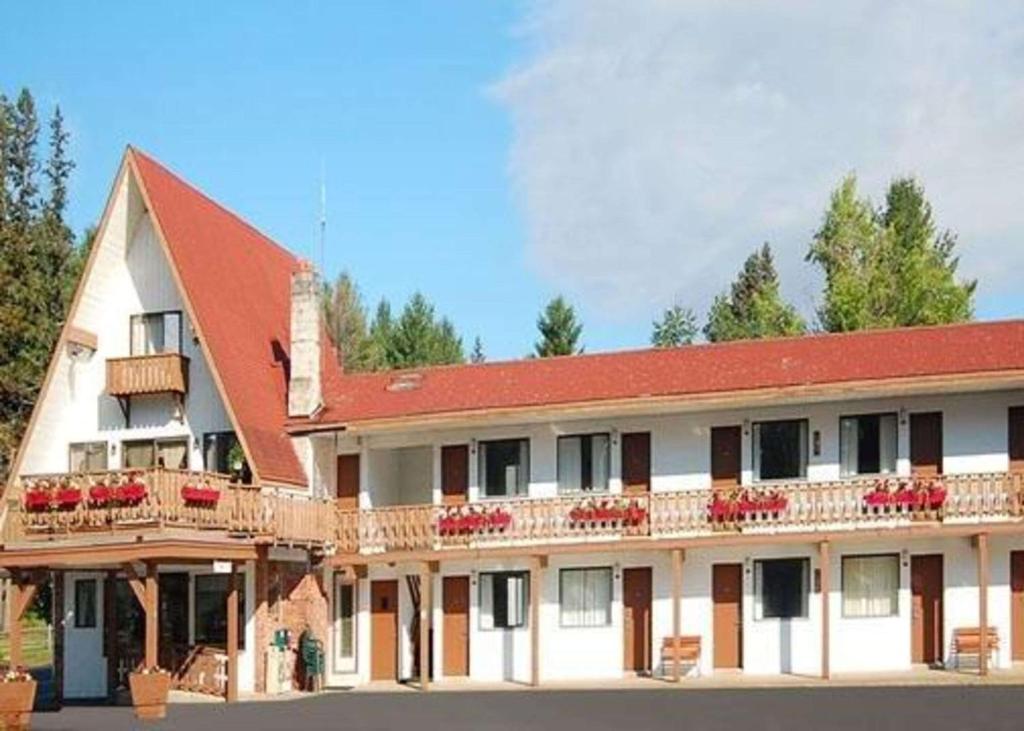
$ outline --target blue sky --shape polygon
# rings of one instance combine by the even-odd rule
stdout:
[[[863,192],[878,201],[892,176],[914,173],[924,182],[940,224],[960,232],[963,273],[980,279],[977,315],[986,318],[1017,316],[1024,308],[1016,273],[1024,263],[1024,205],[1024,8],[937,0],[924,16],[913,0],[851,0],[838,6],[792,0],[752,6],[745,0],[382,1],[354,2],[19,3],[6,5],[0,32],[0,91],[29,86],[46,114],[59,102],[73,135],[72,223],[78,230],[96,220],[124,145],[137,144],[300,255],[315,256],[321,165],[326,169],[328,199],[327,274],[351,270],[371,308],[382,295],[399,304],[418,288],[455,322],[468,344],[480,333],[490,358],[519,357],[532,347],[537,312],[551,295],[563,291],[580,307],[588,351],[644,345],[655,313],[675,301],[703,311],[761,240],[774,243],[786,293],[807,315],[813,311],[821,282],[802,258],[832,189],[849,170],[857,172]]]

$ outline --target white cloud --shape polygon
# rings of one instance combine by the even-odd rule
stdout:
[[[765,239],[775,245],[787,292],[807,312],[819,287],[803,256],[832,189],[846,171],[857,171],[864,191],[879,199],[889,178],[912,172],[924,182],[940,224],[960,232],[963,272],[982,278],[982,292],[990,296],[1017,288],[1024,252],[1024,5],[998,2],[758,2],[754,0],[557,0],[531,6],[519,30],[526,54],[491,90],[512,115],[514,130],[509,172],[527,223],[530,259],[547,281],[583,303],[590,315],[606,320],[646,318],[673,299],[702,308],[731,280],[744,257]]]

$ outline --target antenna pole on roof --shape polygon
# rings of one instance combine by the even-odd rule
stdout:
[[[326,214],[326,195],[325,164],[322,159],[321,164],[320,217],[319,222],[319,253],[318,260],[320,273],[321,277],[325,277],[325,238],[327,221]]]

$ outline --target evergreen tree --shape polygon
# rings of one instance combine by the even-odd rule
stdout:
[[[931,208],[920,185],[911,178],[896,179],[889,187],[884,208],[876,211],[868,200],[858,196],[855,176],[847,176],[833,193],[821,227],[810,246],[807,259],[821,267],[825,277],[824,301],[817,313],[823,328],[834,332],[883,327],[891,327],[958,322],[971,319],[976,282],[956,280],[958,260],[953,254],[957,237],[949,231],[938,232],[933,220]]]
[[[683,345],[691,344],[694,340],[698,331],[696,317],[692,309],[676,304],[664,311],[661,320],[653,323],[651,342],[655,347],[677,347]]]
[[[39,207],[38,195],[39,191],[36,176],[38,169],[37,145],[39,128],[33,97],[27,89],[23,88],[12,110],[6,165],[6,175],[9,187],[10,208],[9,217],[13,224],[25,228],[32,222]]]
[[[769,244],[765,244],[748,257],[728,293],[719,294],[713,302],[704,331],[708,341],[715,342],[742,339],[753,339],[802,334],[806,328],[795,308],[782,299],[778,278]]]
[[[333,284],[328,283],[323,286],[323,310],[325,326],[329,337],[337,349],[339,360],[347,372],[358,372],[378,369],[381,365],[376,356],[376,351],[368,331],[366,311],[358,287],[347,272],[341,272]]]
[[[486,361],[486,357],[483,348],[482,342],[480,336],[475,337],[470,357],[470,362],[476,364],[484,363]]]
[[[51,153],[45,169],[45,176],[49,185],[49,198],[46,205],[46,212],[50,218],[63,221],[67,203],[68,183],[70,175],[74,168],[74,164],[68,157],[68,151],[69,135],[64,127],[63,117],[58,105],[50,122],[50,145]]]
[[[556,296],[546,307],[537,320],[537,326],[542,338],[535,345],[535,356],[542,357],[579,354],[583,351],[579,343],[582,332],[582,323],[578,322],[573,307],[566,302],[562,296]]]
[[[436,321],[434,306],[418,291],[409,300],[391,331],[390,344],[391,359],[389,365],[395,368],[407,368],[419,366],[459,363],[464,361],[462,342],[456,333],[453,325],[446,317]]]
[[[394,325],[390,304],[387,300],[382,298],[378,304],[370,329],[370,348],[372,352],[372,358],[376,369],[382,369],[389,368],[394,359],[392,351],[392,336]]]

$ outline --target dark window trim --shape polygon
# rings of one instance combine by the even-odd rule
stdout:
[[[76,447],[87,447],[91,445],[97,445],[102,444],[105,458],[109,466],[109,441],[105,440],[94,440],[90,441],[69,442],[68,447],[68,472],[74,472],[72,465],[72,450]]]
[[[478,630],[484,632],[496,632],[520,630],[529,627],[530,621],[530,574],[529,570],[500,570],[496,571],[482,571],[477,575],[478,591]],[[489,628],[483,627],[483,599],[484,583],[481,579],[485,576],[491,576],[492,589],[494,578],[498,576],[505,577],[515,576],[523,579],[524,589],[523,593],[522,624],[507,626],[496,626]],[[492,595],[492,620],[495,613]]]
[[[607,430],[590,432],[563,434],[558,435],[556,439],[555,469],[556,473],[556,491],[562,494],[603,494],[609,492],[611,480],[611,433]],[[594,437],[602,436],[607,439],[608,468],[607,482],[603,488],[592,487],[575,490],[563,489],[558,482],[558,471],[560,463],[562,440],[575,438]]]
[[[238,631],[238,651],[244,651],[246,643],[246,610],[245,573],[238,572],[236,576],[238,595],[239,626]],[[197,596],[199,592],[199,581],[204,578],[223,577],[229,581],[230,574],[198,573],[192,575],[191,600],[191,621],[194,633],[198,624],[198,605]],[[197,637],[193,637],[194,644],[202,644],[207,647],[226,650],[226,637],[224,643],[203,642]],[[226,621],[226,613],[227,609],[225,592],[224,608]]]
[[[98,607],[97,593],[98,585],[97,578],[76,578],[73,585],[74,615],[74,629],[95,629],[98,625],[97,611]],[[91,590],[88,595],[88,601],[91,607],[88,612],[83,611],[79,601],[84,597],[79,592],[79,586],[91,585]]]
[[[842,440],[843,436],[842,423],[844,419],[858,419],[868,417],[876,417],[891,416],[895,418],[896,422],[896,448],[894,451],[894,457],[896,461],[896,468],[898,468],[899,458],[899,415],[898,411],[880,411],[876,412],[870,412],[846,414],[840,414],[838,418],[838,436],[837,443],[840,474],[842,470],[841,454],[842,456]],[[876,473],[863,472],[857,472],[856,474],[844,476],[840,475],[841,479],[855,479],[863,477],[874,477],[882,475],[886,475],[895,474],[895,469],[893,473],[875,472]]]
[[[753,482],[767,484],[793,482],[807,482],[811,459],[810,450],[810,417],[796,417],[794,418],[762,419],[751,422],[750,435],[750,462]],[[806,424],[805,435],[804,452],[807,458],[804,467],[804,475],[795,477],[773,478],[766,478],[762,479],[754,468],[757,463],[756,452],[759,447],[754,436],[759,430],[755,428],[760,425],[778,423],[788,423],[790,422]]]
[[[158,437],[147,439],[136,439],[122,440],[121,445],[121,455],[122,469],[146,469],[144,468],[131,468],[124,465],[126,448],[130,446],[151,445],[153,449],[153,462],[152,467],[157,467],[158,447],[161,444],[180,442],[184,442],[186,447],[186,464],[185,468],[169,467],[166,469],[183,469],[188,470],[191,464],[192,435],[178,435],[180,436]]]
[[[585,566],[565,567],[559,569],[559,595],[558,599],[559,609],[559,627],[567,629],[589,629],[607,627],[613,625],[612,608],[615,602],[614,591],[614,571],[612,566]],[[585,571],[606,571],[608,576],[609,599],[608,610],[608,618],[605,623],[592,625],[584,624],[566,624],[563,618],[564,596],[564,580],[567,573]]]
[[[179,324],[178,341],[176,353],[183,356],[183,335],[185,324],[185,318],[182,310],[174,309],[165,309],[167,310],[146,311],[133,313],[129,315],[129,332],[128,334],[129,352],[132,357],[136,357],[134,351],[133,332],[132,323],[136,317],[157,316],[165,316],[171,314],[177,314],[179,319]]]
[[[810,605],[811,595],[815,593],[813,585],[812,563],[810,557],[797,555],[798,556],[777,556],[754,559],[754,592],[753,599],[755,603],[754,622],[783,621],[809,621],[811,609]],[[806,603],[805,614],[788,617],[757,617],[756,603],[760,601],[762,615],[764,610],[763,602],[760,598],[763,587],[763,578],[760,586],[757,582],[756,564],[776,561],[802,561],[804,568],[804,577],[807,581],[806,592]]]
[[[842,554],[840,561],[841,572],[840,579],[840,604],[841,616],[845,619],[858,620],[885,619],[899,616],[899,593],[902,589],[902,564],[900,554],[896,552],[873,552],[865,553]],[[895,611],[887,615],[847,615],[843,599],[845,592],[846,558],[862,559],[867,558],[894,558],[897,563],[897,598]]]
[[[532,478],[532,442],[530,437],[515,437],[481,440],[477,440],[477,485],[479,497],[483,499],[506,499],[510,497],[523,497],[528,496]],[[499,495],[492,495],[487,493],[486,482],[486,470],[480,470],[486,452],[483,448],[487,445],[504,443],[509,442],[526,443],[525,483],[523,492],[518,492],[512,495],[503,494]]]

